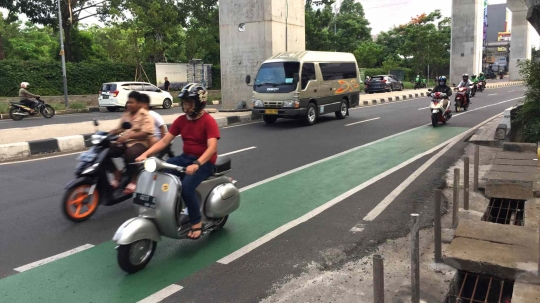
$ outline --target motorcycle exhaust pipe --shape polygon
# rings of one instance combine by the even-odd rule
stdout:
[[[26,113],[13,113],[13,115],[27,116],[30,114]]]

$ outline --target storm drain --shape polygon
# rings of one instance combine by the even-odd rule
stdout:
[[[484,221],[501,224],[513,225],[524,226],[524,212],[525,200],[506,199],[500,198],[491,198],[489,205],[482,219]]]
[[[459,294],[455,298],[455,302],[451,297],[450,302],[455,303],[511,303],[514,283],[513,281],[504,280],[488,276],[479,275],[461,271],[459,279],[461,283],[459,290]]]

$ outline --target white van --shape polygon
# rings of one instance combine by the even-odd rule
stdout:
[[[98,102],[100,107],[106,107],[108,111],[113,112],[120,108],[124,108],[128,99],[128,96],[131,91],[135,91],[149,95],[150,99],[150,107],[156,107],[160,106],[166,109],[172,108],[173,98],[169,92],[164,91],[149,83],[143,82],[111,82],[109,83],[104,83],[99,93]]]

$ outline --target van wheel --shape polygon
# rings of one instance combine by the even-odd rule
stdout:
[[[310,126],[314,124],[315,124],[318,115],[317,113],[317,109],[314,103],[309,103],[307,110],[306,116],[303,117],[302,122],[305,126]]]
[[[116,112],[117,111],[117,107],[106,107],[109,112]]]
[[[339,119],[345,119],[347,112],[347,104],[346,100],[342,100],[340,106],[340,110],[335,112],[336,118]]]
[[[277,116],[263,115],[263,119],[266,124],[273,124],[277,121],[278,117]]]

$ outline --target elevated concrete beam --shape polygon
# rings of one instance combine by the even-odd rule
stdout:
[[[477,74],[481,71],[482,65],[482,51],[483,29],[483,0],[452,0],[452,30],[451,47],[450,70],[450,83],[458,83],[461,79],[462,74]]]
[[[528,8],[527,19],[533,27],[538,32],[536,33],[540,34],[540,0],[526,0],[526,3]]]
[[[236,108],[238,102],[245,101],[251,108],[252,88],[246,85],[244,81],[246,75],[256,76],[258,68],[262,62],[277,53],[286,51],[285,37],[287,32],[288,51],[305,51],[305,0],[220,0],[220,38],[221,76],[223,108],[228,109]],[[239,30],[239,24],[244,24],[244,31]],[[287,16],[287,2],[288,4],[288,19]],[[286,23],[288,28],[286,32]]]

